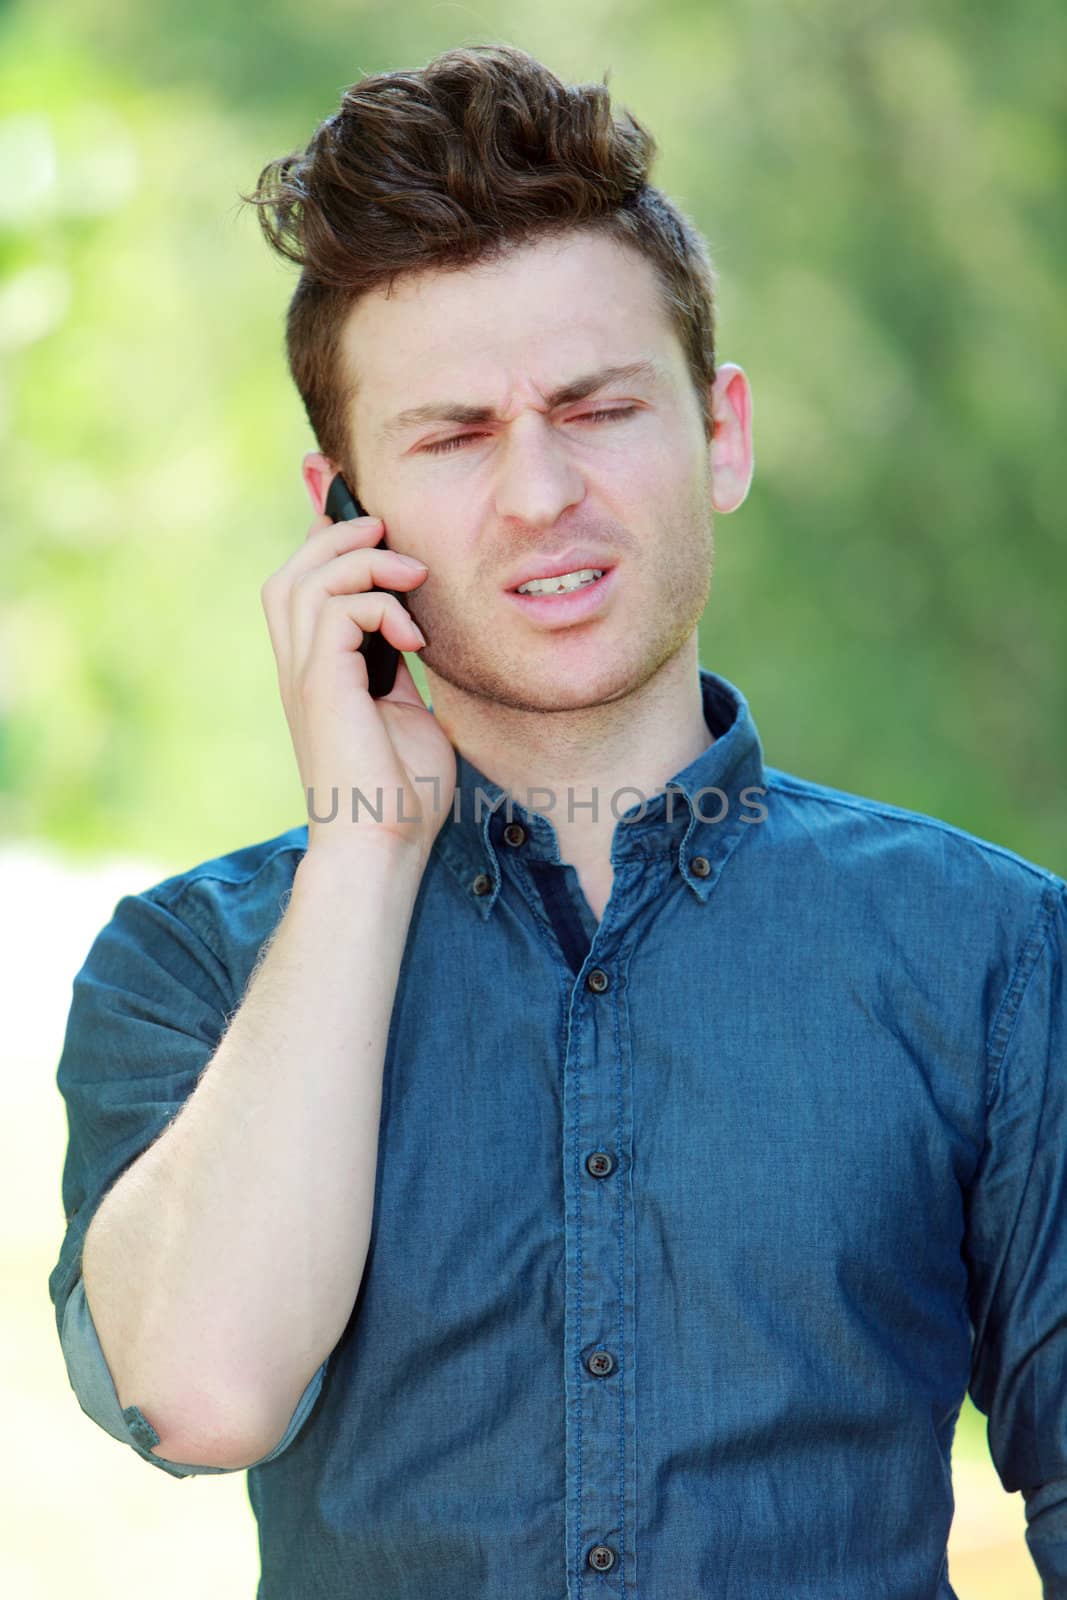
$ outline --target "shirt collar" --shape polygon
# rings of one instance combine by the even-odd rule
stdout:
[[[765,817],[765,775],[760,738],[743,692],[719,674],[699,667],[703,714],[715,741],[653,795],[620,789],[614,796],[598,796],[598,816],[616,816],[611,855],[613,866],[642,857],[676,855],[682,876],[701,900],[706,899],[727,857],[752,825]],[[543,813],[525,806],[484,774],[456,749],[457,781],[452,804],[433,847],[487,916],[501,886],[501,859],[512,848],[521,848],[525,855],[547,863],[561,863],[553,813],[566,817],[569,797],[566,791],[547,800],[542,792]],[[574,814],[592,818],[588,796],[576,791],[573,798]],[[536,789],[528,798],[538,804]]]

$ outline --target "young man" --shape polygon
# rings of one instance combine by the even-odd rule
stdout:
[[[1067,883],[1018,855],[940,822],[767,767],[744,695],[698,662],[696,630],[710,589],[713,514],[741,504],[752,476],[749,390],[740,367],[715,364],[711,265],[697,233],[646,180],[654,144],[634,120],[614,119],[603,87],[566,88],[531,57],[500,47],[449,52],[421,71],[363,80],[304,150],[265,169],[256,197],[269,239],[304,266],[287,322],[289,358],[320,448],[303,461],[315,516],[304,540],[261,591],[309,823],[123,898],[77,976],[59,1078],[72,1129],[63,1187],[69,1227],[50,1285],[71,1381],[86,1412],[156,1466],[175,1475],[247,1469],[262,1551],[261,1600],[530,1600],[607,1591],[649,1600],[948,1596],[951,1434],[967,1389],[985,1412],[1003,1485],[1026,1494],[1029,1544],[1050,1595],[1067,1596],[1067,1072],[1063,967]],[[360,644],[373,632],[424,661],[429,707],[401,658],[392,692],[373,699]],[[322,510],[339,471],[370,514],[334,524]]]

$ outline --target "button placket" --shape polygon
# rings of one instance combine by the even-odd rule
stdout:
[[[573,1018],[563,1097],[565,1146],[576,1140],[585,1151],[568,1187],[568,1325],[576,1331],[567,1351],[575,1381],[568,1393],[568,1482],[580,1485],[574,1547],[568,1553],[578,1572],[608,1573],[625,1588],[628,1562],[625,1550],[636,1522],[636,1471],[631,1352],[634,1346],[633,1206],[628,1183],[600,1187],[602,1179],[628,1172],[632,1142],[632,1073],[628,1055],[621,1052],[615,1006],[625,1006],[624,989],[613,963],[591,967],[572,996]],[[600,1143],[611,1130],[611,1152]]]

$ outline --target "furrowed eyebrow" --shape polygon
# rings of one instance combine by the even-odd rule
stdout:
[[[578,377],[559,387],[547,396],[548,408],[553,409],[579,401],[611,383],[628,379],[642,379],[656,385],[665,381],[666,375],[659,365],[649,360],[619,365],[612,365]],[[470,405],[459,402],[433,402],[402,411],[383,425],[378,438],[384,443],[391,441],[402,433],[431,422],[445,421],[460,424],[475,424],[500,420],[491,407]]]

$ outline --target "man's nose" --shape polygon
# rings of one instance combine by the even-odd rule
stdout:
[[[537,526],[554,524],[565,511],[581,501],[585,492],[584,477],[574,460],[567,441],[544,415],[527,411],[508,424],[499,450],[495,499],[497,515]]]

